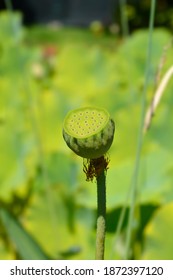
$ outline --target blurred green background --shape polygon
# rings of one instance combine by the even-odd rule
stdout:
[[[142,29],[136,30],[126,39],[101,28],[97,24],[85,29],[54,26],[34,26],[27,28],[22,25],[22,17],[20,13],[1,12],[0,17],[0,157],[1,161],[0,174],[0,259],[94,259],[95,251],[96,217],[96,189],[95,182],[87,182],[83,170],[83,161],[68,149],[62,137],[62,124],[67,111],[78,107],[91,105],[103,107],[109,111],[116,124],[116,129],[114,142],[109,152],[110,163],[107,175],[107,230],[105,259],[120,259],[124,256],[128,208],[120,234],[116,236],[117,225],[122,207],[130,202],[126,199],[134,168],[141,107],[141,99],[144,77],[148,39],[148,30]],[[132,253],[134,259],[173,259],[173,160],[173,116],[172,112],[173,102],[173,81],[170,81],[157,110],[150,129],[144,137],[139,180],[138,208],[135,214]],[[149,106],[156,88],[156,77],[162,77],[173,63],[172,32],[162,27],[154,30],[151,69],[147,99]],[[158,68],[161,60],[163,66]]]

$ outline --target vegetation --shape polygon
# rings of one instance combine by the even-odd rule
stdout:
[[[68,111],[80,107],[89,106],[104,107],[115,121],[115,140],[108,153],[110,160],[107,176],[107,231],[105,253],[105,259],[121,259],[125,256],[128,219],[131,197],[130,188],[134,167],[140,119],[141,105],[148,38],[148,30],[138,30],[125,40],[102,32],[98,34],[90,30],[39,26],[26,29],[21,25],[21,14],[0,13],[0,146],[1,153],[0,184],[0,259],[94,259],[96,224],[96,190],[94,182],[86,182],[85,175],[82,171],[81,159],[66,147],[62,135],[63,120]],[[138,188],[132,226],[132,237],[130,257],[136,259],[173,259],[172,247],[173,203],[173,163],[172,158],[173,120],[172,107],[173,103],[172,90],[173,82],[170,80],[165,90],[149,129],[144,135],[139,174],[137,184]],[[147,92],[147,106],[149,106],[162,77],[173,64],[172,38],[170,32],[162,28],[154,29],[153,36],[151,64]],[[127,208],[120,228],[120,215],[125,206]]]

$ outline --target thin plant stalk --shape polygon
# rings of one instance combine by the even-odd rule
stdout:
[[[113,242],[112,249],[113,247],[110,257],[110,259],[114,259],[114,256],[117,244],[118,238],[120,235],[122,228],[126,213],[128,205],[129,197],[131,192],[131,188],[129,188],[127,193],[125,201],[120,213],[118,220],[117,229],[116,228],[115,239],[114,237]]]
[[[96,178],[97,182],[97,221],[96,240],[96,254],[95,256],[96,260],[103,260],[104,258],[105,239],[106,225],[106,175],[104,170],[103,170],[100,175]]]
[[[121,25],[123,37],[126,38],[129,34],[128,18],[126,12],[126,0],[120,0],[120,7]]]
[[[6,8],[7,8],[8,12],[12,12],[13,10],[12,1],[10,0],[4,0]]]
[[[18,58],[20,65],[20,69],[23,74],[23,88],[25,92],[27,100],[30,110],[30,118],[32,129],[35,139],[36,145],[37,147],[39,160],[42,173],[43,185],[45,188],[47,194],[48,204],[52,229],[52,231],[54,235],[55,240],[56,240],[56,236],[55,227],[56,221],[55,208],[53,202],[53,198],[51,193],[50,184],[47,171],[45,160],[44,150],[40,132],[39,126],[36,115],[34,100],[31,88],[30,87],[29,79],[25,69],[22,65],[18,48],[16,47],[16,55]],[[15,26],[13,22],[13,16],[12,18],[13,8],[12,1],[10,0],[5,0],[5,2],[6,8],[10,16],[11,24],[12,29],[15,36]]]
[[[145,80],[142,94],[141,107],[141,112],[140,123],[138,139],[136,155],[134,170],[132,181],[132,196],[129,214],[129,218],[128,222],[126,240],[125,259],[129,259],[129,255],[130,251],[132,234],[133,230],[133,223],[136,204],[137,195],[138,191],[137,186],[138,177],[140,164],[140,158],[142,149],[143,141],[143,130],[145,117],[146,105],[146,100],[147,92],[149,81],[151,64],[152,48],[152,39],[154,24],[155,8],[156,4],[156,0],[151,0],[150,18],[149,23],[149,36],[147,52],[146,66],[145,73]]]

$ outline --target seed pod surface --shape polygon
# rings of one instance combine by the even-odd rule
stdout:
[[[110,119],[110,115],[105,109],[94,107],[83,107],[85,108],[80,108],[69,112],[66,117],[64,121],[63,130],[63,136],[65,141],[71,150],[72,150],[78,155],[84,158],[88,158],[92,159],[101,157],[103,155],[107,152],[111,145],[113,140],[115,128],[114,121]]]

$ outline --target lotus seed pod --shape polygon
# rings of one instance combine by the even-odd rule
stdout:
[[[83,108],[80,108],[69,112],[66,117],[64,121],[63,130],[63,136],[65,141],[69,148],[75,152],[78,155],[84,158],[93,159],[99,158],[105,154],[109,149],[112,143],[114,136],[114,132],[115,128],[114,121],[110,117],[109,113],[105,110],[101,108],[93,107],[87,107]]]

